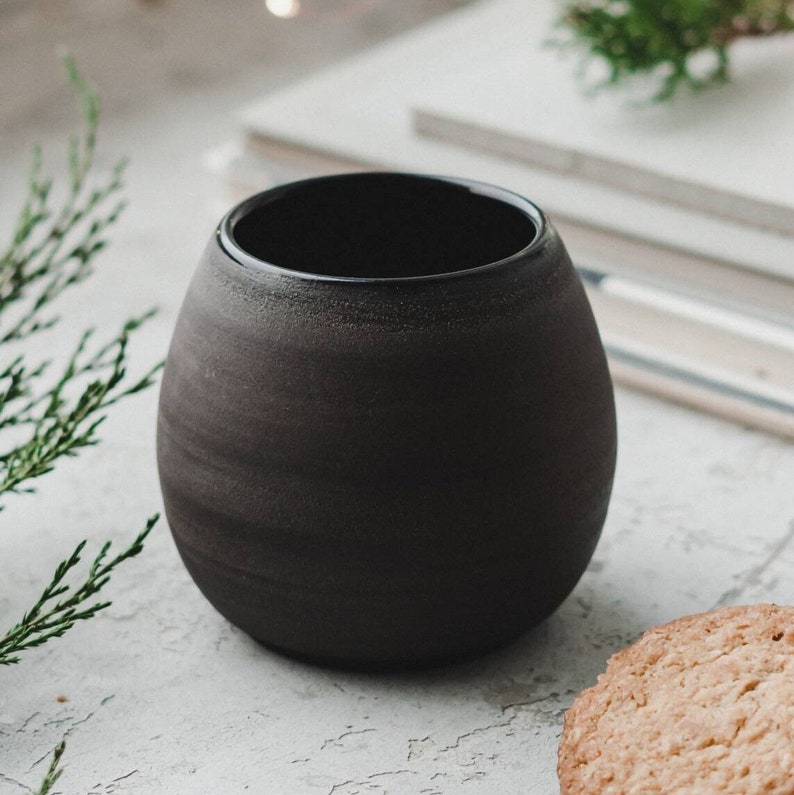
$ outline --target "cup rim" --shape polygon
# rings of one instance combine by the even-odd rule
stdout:
[[[233,207],[223,216],[216,229],[216,239],[222,250],[238,264],[252,271],[297,278],[310,281],[373,284],[387,283],[394,284],[435,281],[459,278],[501,268],[537,252],[546,245],[549,235],[549,226],[545,214],[536,204],[517,193],[485,182],[456,177],[419,173],[391,171],[360,171],[313,177],[282,184],[250,196]],[[474,194],[506,203],[524,213],[535,226],[535,235],[527,245],[507,257],[470,268],[446,272],[407,276],[349,276],[324,274],[284,267],[252,255],[240,247],[235,241],[233,231],[237,221],[265,201],[269,200],[294,187],[315,182],[377,176],[396,176],[443,182],[466,188]]]

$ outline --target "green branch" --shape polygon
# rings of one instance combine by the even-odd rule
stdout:
[[[60,761],[65,749],[65,738],[56,747],[53,752],[53,757],[47,772],[36,795],[48,795],[51,791],[53,787],[60,777],[63,771],[60,765]]]
[[[68,178],[59,192],[52,178],[43,175],[41,149],[34,149],[25,198],[6,250],[0,249],[0,350],[9,351],[8,363],[0,365],[0,510],[8,494],[34,491],[29,483],[51,471],[59,460],[76,455],[83,448],[98,443],[98,429],[111,405],[152,385],[161,363],[132,380],[126,375],[129,338],[152,313],[128,320],[110,341],[94,347],[92,329],[83,333],[70,357],[59,370],[52,361],[29,362],[19,348],[32,335],[54,327],[59,318],[49,312],[52,304],[65,290],[84,281],[92,272],[95,258],[107,246],[106,232],[118,219],[125,203],[116,197],[122,190],[126,160],[119,161],[104,180],[95,185],[92,179],[100,105],[97,93],[78,71],[72,58],[64,58],[67,76],[78,96],[84,122],[83,133],[70,138],[67,157]],[[75,576],[87,541],[83,541],[57,568],[34,605],[0,639],[0,666],[18,663],[21,654],[62,635],[80,621],[90,619],[111,604],[97,598],[118,565],[142,552],[145,540],[158,518],[154,515],[130,545],[113,557],[109,557],[111,543],[106,541],[81,578]],[[48,795],[61,775],[60,761],[66,745],[63,741],[54,750],[52,760],[38,793]]]
[[[115,338],[90,355],[86,350],[93,331],[85,332],[56,383],[36,396],[32,396],[32,387],[44,375],[48,362],[28,370],[21,359],[14,360],[0,375],[0,429],[25,426],[30,429],[28,437],[3,451],[0,443],[0,499],[5,493],[31,492],[32,488],[24,484],[51,471],[59,458],[76,455],[81,448],[96,444],[98,428],[106,417],[105,410],[123,398],[135,394],[152,385],[162,363],[158,364],[130,384],[126,378],[126,356],[129,337],[153,313],[148,313],[142,317],[129,320]],[[75,387],[76,395],[70,399],[67,395],[68,387]]]
[[[82,583],[73,587],[65,581],[67,576],[80,562],[86,541],[82,541],[70,556],[59,564],[46,587],[35,604],[23,616],[0,640],[0,666],[18,663],[20,652],[39,646],[56,637],[60,637],[79,621],[89,619],[110,605],[109,601],[97,601],[92,603],[93,598],[109,581],[111,572],[122,562],[139,554],[146,538],[159,517],[155,515],[148,520],[144,529],[128,547],[110,560],[106,560],[112,542],[106,542],[92,562]]]
[[[789,0],[576,0],[567,4],[559,25],[568,31],[568,38],[556,44],[577,47],[591,59],[601,60],[608,68],[608,77],[601,85],[615,85],[638,75],[650,75],[658,81],[653,101],[669,100],[683,85],[698,90],[727,81],[730,75],[729,45],[738,38],[766,36],[794,30],[794,14]],[[696,57],[707,63],[697,65]]]
[[[123,188],[122,176],[127,161],[120,161],[105,182],[94,188],[88,183],[94,161],[100,104],[96,90],[78,73],[74,61],[70,57],[64,58],[68,78],[76,91],[84,119],[84,132],[70,138],[67,160],[68,180],[61,203],[52,201],[53,179],[41,177],[41,150],[35,149],[26,198],[8,248],[0,254],[0,348],[56,325],[58,317],[44,314],[63,291],[91,275],[95,258],[106,245],[105,232],[118,218],[124,202],[107,202]],[[87,349],[93,331],[86,331],[60,375],[48,384],[45,379],[53,363],[28,364],[23,356],[17,356],[0,371],[0,511],[4,494],[33,491],[28,482],[50,472],[59,459],[76,455],[80,449],[97,444],[97,431],[109,406],[152,385],[161,363],[130,384],[126,377],[126,355],[130,335],[153,313],[129,320],[118,335],[93,353]]]
[[[99,95],[78,72],[72,57],[65,57],[67,76],[77,92],[83,111],[85,126],[83,135],[71,137],[67,159],[69,179],[65,197],[57,204],[52,199],[53,180],[42,176],[41,149],[35,148],[28,183],[28,192],[7,249],[0,253],[0,344],[22,339],[54,325],[58,317],[42,317],[41,312],[67,288],[79,283],[92,273],[93,258],[108,244],[104,233],[117,220],[124,206],[123,201],[110,201],[122,188],[126,160],[119,161],[105,183],[90,189],[87,183],[94,159],[99,111]],[[8,313],[14,308],[18,309],[15,316],[9,320]]]

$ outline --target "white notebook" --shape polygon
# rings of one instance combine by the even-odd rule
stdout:
[[[580,93],[574,77],[575,63],[542,46],[552,30],[551,0],[485,0],[442,17],[264,98],[241,111],[240,119],[248,145],[269,160],[279,149],[296,161],[306,156],[309,171],[346,165],[449,174],[497,183],[531,197],[556,216],[794,280],[794,232],[781,231],[794,209],[790,186],[794,185],[794,133],[791,123],[794,82],[790,68],[780,68],[794,62],[794,37],[759,43],[769,58],[753,68],[742,66],[741,43],[737,44],[735,84],[636,115],[619,96],[605,96],[593,103]],[[542,122],[549,148],[557,145],[564,167],[531,163],[498,151],[506,136],[533,136],[522,128],[521,118]],[[586,169],[565,171],[565,151],[585,144],[577,136],[589,135],[597,144],[599,136],[582,129],[552,136],[556,113],[561,117],[591,112],[604,132],[599,151],[594,149]],[[640,171],[657,176],[656,193],[676,182],[689,185],[689,200],[661,201],[649,190],[637,191]],[[620,186],[593,175],[598,156],[614,162],[622,158],[627,171]],[[748,221],[764,207],[775,208],[774,220],[760,225],[726,220],[742,212],[734,197],[745,195]],[[429,136],[431,118],[436,121],[435,134],[441,134],[439,122],[463,124],[454,143]],[[730,207],[720,215],[702,206],[699,191],[709,193],[711,206],[727,201]],[[471,139],[483,127],[492,138],[484,148]],[[630,143],[618,147],[618,120],[628,125],[620,135]]]
[[[786,228],[786,213],[793,211],[791,196],[794,131],[784,125],[792,98],[788,69],[780,72],[779,50],[770,46],[768,65],[744,72],[739,57],[734,85],[680,100],[670,107],[646,109],[625,127],[630,143],[620,148],[613,133],[594,134],[597,117],[603,131],[633,112],[620,97],[606,95],[593,104],[580,93],[572,73],[576,67],[540,45],[550,33],[550,4],[543,0],[487,0],[443,17],[262,99],[240,112],[244,146],[225,155],[230,180],[247,194],[275,182],[323,173],[375,168],[455,175],[499,184],[536,200],[557,224],[585,281],[617,381],[786,435],[794,436],[794,230]],[[537,135],[546,134],[545,162],[526,156],[525,143],[533,140],[522,126],[540,115]],[[590,132],[561,129],[551,135],[558,114],[594,113]],[[586,146],[586,133],[592,146],[587,167],[571,168],[570,150]],[[726,102],[724,120],[739,119],[743,124],[717,143],[721,103]],[[620,162],[624,179],[596,173],[593,163]],[[767,102],[760,90],[775,90],[789,105],[771,103],[766,121],[759,117]],[[784,149],[774,155],[753,148],[766,135]],[[660,186],[688,186],[690,193],[664,198]],[[773,222],[751,216],[766,206],[777,208]],[[656,187],[639,186],[641,174],[657,178]],[[503,140],[517,141],[523,151],[504,151]],[[773,43],[788,52],[794,38]],[[702,195],[709,196],[713,209],[703,207]],[[533,91],[546,98],[531,102]],[[562,111],[563,94],[571,104]]]
[[[580,59],[572,53],[563,58],[560,50],[547,44],[554,35],[555,3],[538,0],[532,3],[509,0],[490,5],[497,24],[483,27],[481,35],[465,49],[466,65],[453,58],[436,69],[423,88],[413,95],[412,109],[415,128],[421,133],[565,174],[794,238],[794,35],[739,41],[731,47],[732,83],[694,94],[684,87],[671,103],[636,102],[637,94],[621,88],[588,95],[574,76]],[[650,81],[632,87],[650,97],[655,85]]]

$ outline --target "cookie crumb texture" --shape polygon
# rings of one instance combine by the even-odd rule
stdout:
[[[566,714],[557,765],[562,795],[761,795],[794,795],[794,607],[756,605],[725,608],[684,618],[648,630],[637,643],[613,655],[596,685],[580,694]]]

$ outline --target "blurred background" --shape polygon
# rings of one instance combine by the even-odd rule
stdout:
[[[288,82],[433,17],[466,4],[467,0],[266,0],[76,0],[0,0],[0,131],[3,156],[12,152],[17,145],[48,136],[74,120],[73,101],[66,88],[56,54],[61,47],[73,52],[82,70],[99,86],[108,123],[152,110],[171,118],[186,107],[186,101],[215,92],[203,108],[223,127],[225,113],[240,102]],[[225,105],[213,104],[224,97]]]
[[[0,210],[12,209],[19,203],[32,143],[63,145],[66,133],[80,127],[74,94],[67,86],[58,52],[70,51],[84,74],[96,84],[102,97],[101,152],[111,159],[123,152],[134,162],[131,179],[146,169],[152,151],[168,151],[169,171],[159,175],[163,187],[185,162],[199,169],[197,154],[234,133],[233,113],[250,100],[467,2],[462,0],[266,0],[0,0],[0,167],[4,176],[0,192]],[[0,232],[10,226],[7,211],[0,214]]]
[[[186,284],[213,227],[232,201],[224,179],[207,167],[207,154],[237,135],[237,114],[247,104],[342,59],[466,4],[463,0],[223,0],[0,0],[0,223],[0,237],[8,239],[23,201],[33,145],[42,144],[46,171],[55,178],[56,193],[65,183],[67,139],[84,127],[78,100],[66,77],[60,55],[71,52],[82,74],[95,85],[102,99],[96,174],[101,175],[123,156],[130,159],[126,180],[127,209],[110,233],[110,250],[98,259],[96,274],[78,289],[62,296],[63,332],[58,338],[72,340],[86,324],[115,329],[120,319],[156,305],[160,311],[134,347],[144,362],[163,357]]]

